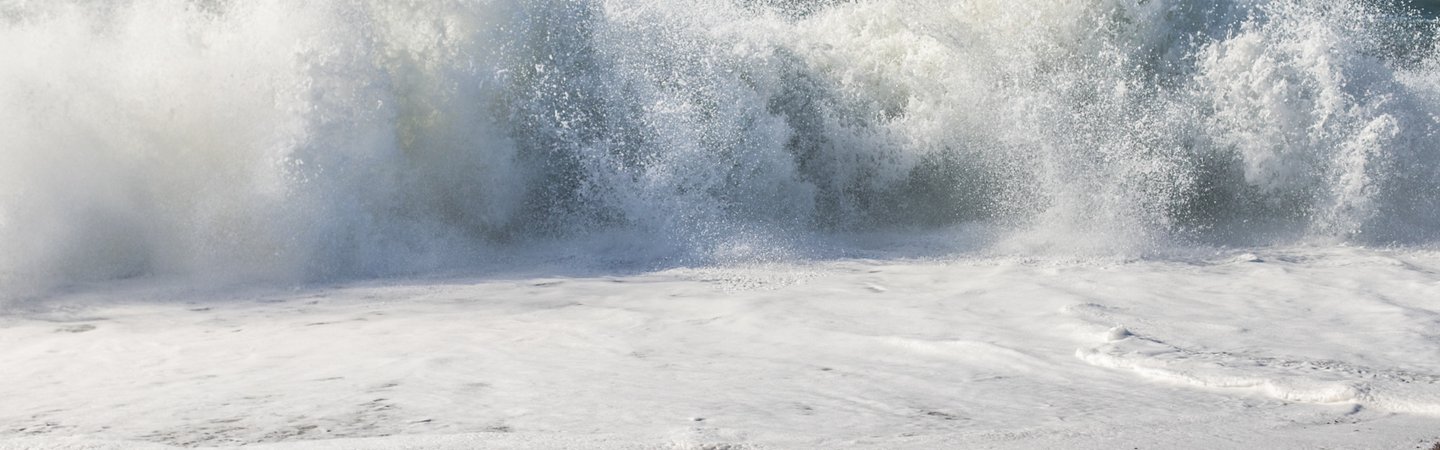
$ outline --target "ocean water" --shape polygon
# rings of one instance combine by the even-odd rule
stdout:
[[[1440,3],[1339,0],[806,0],[312,0],[0,0],[0,293],[130,277],[170,276],[243,280],[303,280],[507,267],[535,263],[623,265],[719,263],[839,254],[873,237],[921,252],[972,251],[1029,254],[1152,255],[1176,249],[1297,244],[1432,247],[1440,237]]]

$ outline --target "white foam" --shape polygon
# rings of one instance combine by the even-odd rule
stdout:
[[[1434,441],[1440,378],[1434,299],[1440,291],[1440,254],[1343,249],[1265,249],[1266,264],[1135,262],[1116,265],[1000,259],[935,262],[856,260],[672,270],[657,273],[459,278],[415,278],[289,289],[164,290],[147,283],[63,296],[0,316],[0,448],[131,448],[152,444],[284,448],[1072,448],[1405,447]],[[889,287],[883,295],[863,289],[865,282]]]

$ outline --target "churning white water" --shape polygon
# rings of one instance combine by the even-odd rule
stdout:
[[[35,285],[153,275],[308,278],[423,271],[490,263],[505,255],[564,250],[604,261],[707,261],[804,255],[854,232],[902,235],[957,227],[985,229],[956,238],[1008,252],[1088,252],[1134,254],[1190,245],[1259,245],[1313,240],[1371,245],[1432,245],[1440,235],[1440,71],[1433,5],[1349,0],[962,0],[675,0],[316,0],[0,0],[0,284]]]

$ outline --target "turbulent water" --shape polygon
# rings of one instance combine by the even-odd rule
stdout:
[[[303,278],[403,273],[486,264],[506,255],[539,251],[627,261],[716,261],[801,255],[836,236],[965,228],[976,246],[1014,252],[1143,253],[1176,246],[1255,245],[1315,241],[1376,245],[1430,245],[1440,238],[1440,66],[1434,4],[1296,0],[855,0],[851,1],[683,0],[0,0],[0,275],[1,283],[47,284],[153,275]]]

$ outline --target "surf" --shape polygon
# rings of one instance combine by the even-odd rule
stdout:
[[[935,230],[982,230],[950,234],[954,246],[1008,253],[1146,255],[1177,247],[1270,245],[1303,242],[1372,246],[1431,246],[1440,232],[1440,75],[1434,6],[1428,3],[1149,0],[1023,1],[493,1],[385,2],[379,1],[159,0],[0,2],[0,275],[8,288],[156,276],[258,280],[297,280],[421,273],[545,260],[603,265],[707,263],[801,258],[848,245],[856,234],[933,238]]]

